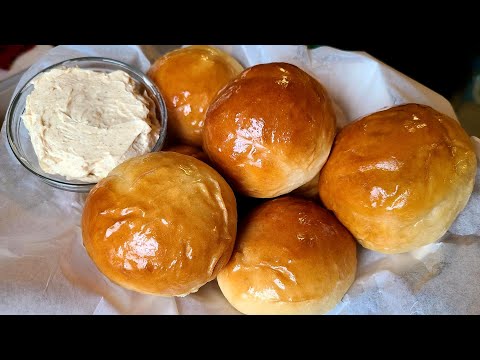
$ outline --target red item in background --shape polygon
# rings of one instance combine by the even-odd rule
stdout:
[[[0,69],[9,70],[11,66],[17,57],[33,48],[36,45],[0,45]]]

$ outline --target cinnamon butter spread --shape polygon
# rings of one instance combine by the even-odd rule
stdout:
[[[103,178],[115,167],[126,159],[149,152],[158,139],[160,125],[155,116],[154,104],[145,91],[124,71],[116,71],[108,73],[76,68],[52,69],[40,75],[33,80],[34,89],[27,97],[25,111],[22,117],[31,139],[34,150],[38,158],[40,167],[47,173],[65,176],[69,180],[79,180],[89,182],[95,182]]]

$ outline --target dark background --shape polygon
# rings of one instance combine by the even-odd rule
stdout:
[[[463,49],[450,54],[441,53],[441,49],[425,54],[419,53],[416,57],[413,53],[410,57],[397,51],[388,51],[369,49],[367,52],[394,68],[439,93],[447,98],[451,98],[454,92],[463,88],[472,76],[472,65],[475,55],[480,56],[480,53],[476,53],[467,49]]]
[[[480,57],[480,47],[475,44],[470,43],[464,44],[458,43],[454,45],[448,42],[440,44],[428,44],[410,43],[398,44],[398,46],[387,46],[380,44],[367,44],[360,41],[352,42],[334,42],[325,44],[344,50],[365,51],[384,63],[401,72],[444,96],[449,100],[454,94],[454,93],[463,89],[471,78],[473,74],[472,64],[475,57]],[[315,47],[319,45],[309,45],[309,47]],[[480,46],[480,39],[478,43]]]

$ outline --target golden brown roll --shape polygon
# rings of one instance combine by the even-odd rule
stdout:
[[[186,155],[192,156],[208,164],[209,162],[208,156],[203,152],[201,148],[198,148],[193,146],[181,144],[176,144],[178,145],[169,146],[165,148],[161,149],[164,151],[170,151],[175,152]],[[317,192],[318,190],[318,185],[317,187]]]
[[[329,95],[320,83],[296,66],[284,63],[271,63],[254,66],[246,70],[220,92],[209,108],[206,116],[204,132],[204,149],[216,168],[225,175],[236,190],[248,196],[263,198],[269,198],[288,193],[308,182],[318,173],[328,157],[335,133],[335,115]]]
[[[185,48],[174,50],[157,59],[148,71],[148,75],[154,82],[160,90],[165,100],[168,111],[168,130],[170,135],[183,143],[202,147],[202,131],[204,124],[205,114],[209,105],[219,90],[243,70],[242,66],[230,55],[216,48],[208,46],[190,46]]]
[[[476,169],[476,158],[470,139],[459,123],[427,106],[414,104],[406,104],[375,113],[345,127],[337,137],[331,155],[320,176],[319,189],[321,199],[327,208],[332,210],[364,247],[384,253],[397,253],[406,252],[435,241],[443,235],[466,204],[472,192]]]
[[[352,236],[335,217],[312,201],[289,196],[266,202],[254,210],[240,227],[235,249],[230,261],[220,272],[217,278],[221,290],[229,302],[239,311],[246,314],[319,314],[328,312],[340,301],[354,281],[356,270],[356,244]]]
[[[235,197],[230,187],[218,173],[209,166],[193,157],[172,152],[158,152],[130,159],[117,167],[94,187],[88,196],[83,212],[82,223],[83,242],[88,253],[101,272],[114,282],[126,288],[143,293],[165,296],[183,296],[195,291],[207,282],[215,278],[218,272],[229,260],[235,242],[237,217]]]

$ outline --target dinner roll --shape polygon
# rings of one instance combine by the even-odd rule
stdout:
[[[246,314],[319,314],[328,312],[340,301],[353,282],[356,271],[356,244],[352,236],[334,216],[320,206],[309,200],[289,196],[267,201],[252,212],[240,227],[235,249],[230,261],[220,272],[217,278],[221,290],[229,302],[239,311]]]
[[[169,135],[183,143],[202,147],[202,131],[204,124],[205,114],[210,103],[220,89],[243,70],[242,66],[230,55],[216,48],[208,46],[191,46],[172,51],[157,59],[148,71],[148,75],[158,87],[164,97],[168,112],[168,127]]]
[[[406,104],[379,111],[345,127],[337,137],[331,155],[320,176],[319,189],[321,199],[327,208],[333,210],[337,217],[352,233],[364,247],[384,253],[397,253],[406,252],[435,241],[445,233],[467,202],[472,192],[476,170],[476,158],[470,139],[457,121],[427,106],[415,104]]]
[[[294,65],[283,63],[271,63],[253,66],[245,71],[228,85],[222,89],[207,111],[204,132],[204,149],[216,168],[225,175],[235,189],[248,196],[263,198],[269,198],[288,193],[308,182],[318,173],[328,157],[335,133],[335,113],[329,95],[319,82]]]
[[[235,197],[230,187],[216,171],[201,161],[193,157],[172,152],[159,152],[133,158],[121,164],[95,186],[87,197],[82,218],[82,229],[84,246],[99,270],[114,282],[126,288],[143,293],[165,296],[183,296],[196,291],[203,285],[216,277],[217,273],[229,261],[235,241],[237,216]]]

